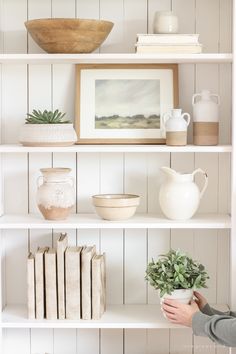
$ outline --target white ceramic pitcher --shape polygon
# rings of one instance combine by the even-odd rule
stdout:
[[[166,178],[160,189],[159,198],[160,206],[163,212],[167,218],[174,220],[188,220],[194,215],[197,210],[199,206],[200,201],[207,187],[208,183],[208,177],[206,172],[199,168],[190,174],[183,174],[179,173],[172,169],[168,167],[161,167],[161,170],[166,174]],[[204,185],[201,192],[198,187],[194,181],[194,176],[198,173],[204,174],[205,181]]]

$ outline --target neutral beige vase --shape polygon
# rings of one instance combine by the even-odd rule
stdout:
[[[74,183],[72,179],[69,175],[71,168],[44,168],[39,170],[44,174],[38,178],[37,204],[39,208],[45,219],[50,220],[65,220],[68,216],[71,210],[75,204],[75,198]],[[43,179],[43,183],[40,186],[40,180]]]

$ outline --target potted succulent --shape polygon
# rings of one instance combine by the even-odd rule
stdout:
[[[192,300],[194,290],[200,288],[206,288],[206,281],[209,277],[203,265],[183,253],[179,250],[170,250],[166,255],[160,255],[157,261],[152,260],[147,267],[145,279],[149,281],[150,285],[159,290],[160,292],[161,304],[165,298],[178,300],[179,302],[188,304]]]
[[[27,146],[69,146],[74,144],[77,140],[77,136],[72,123],[68,120],[63,120],[65,114],[56,109],[55,111],[50,111],[44,110],[43,112],[39,110],[33,110],[32,113],[27,113],[27,117],[25,123],[20,132],[19,140],[22,145]]]

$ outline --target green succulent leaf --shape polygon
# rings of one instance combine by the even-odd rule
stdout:
[[[27,117],[25,121],[26,124],[65,124],[72,123],[68,120],[63,120],[65,113],[60,112],[57,108],[55,111],[50,111],[44,110],[43,112],[40,110],[35,110],[35,109],[31,112],[33,113],[27,113]]]

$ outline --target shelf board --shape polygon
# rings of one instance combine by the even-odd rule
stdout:
[[[0,216],[0,229],[49,229],[53,228],[72,229],[148,229],[231,229],[231,219],[229,215],[225,214],[200,214],[195,216],[191,219],[186,221],[173,221],[168,219],[161,215],[149,214],[137,214],[129,220],[121,221],[108,221],[100,219],[96,214],[77,214],[71,215],[66,221],[52,221],[44,220],[41,215],[23,214],[25,215],[13,214]]]
[[[87,64],[125,64],[129,63],[133,64],[144,63],[213,63],[231,63],[233,59],[233,55],[230,53],[213,53],[191,54],[158,54],[154,53],[150,54],[138,53],[105,53],[103,54],[95,53],[89,54],[0,54],[0,63],[5,64],[74,64],[78,63]]]
[[[117,153],[128,152],[148,152],[146,153],[155,152],[164,152],[168,153],[172,152],[177,153],[187,152],[192,153],[208,152],[217,153],[229,153],[233,150],[231,145],[204,146],[189,145],[178,147],[162,145],[74,145],[67,147],[26,147],[19,144],[4,144],[0,146],[0,153],[39,153],[43,152],[47,153],[53,152],[62,153],[67,152],[82,153],[105,152]]]
[[[57,320],[53,321],[45,320],[28,320],[26,306],[16,305],[14,306],[8,306],[3,310],[1,326],[3,328],[78,328],[134,328],[154,328],[159,329],[182,328],[184,327],[182,326],[174,324],[166,320],[163,316],[159,305],[111,305],[107,306],[107,309],[100,320],[79,320],[75,321],[67,320]],[[227,311],[228,307],[225,305],[216,305],[217,309],[223,311]]]

